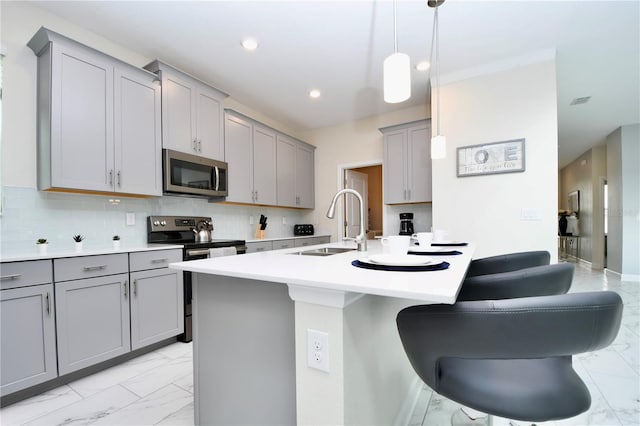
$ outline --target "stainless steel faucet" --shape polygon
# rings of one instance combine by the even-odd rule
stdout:
[[[344,238],[344,240],[354,240],[357,244],[357,250],[363,252],[367,252],[367,243],[366,239],[364,226],[365,222],[364,215],[364,204],[362,196],[356,191],[352,189],[347,188],[339,191],[335,194],[332,201],[326,216],[330,219],[333,219],[335,214],[335,207],[338,199],[340,195],[348,193],[352,194],[356,196],[359,202],[360,212],[360,233],[355,239],[351,238]]]

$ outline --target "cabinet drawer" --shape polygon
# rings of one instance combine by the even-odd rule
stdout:
[[[256,242],[246,243],[246,247],[247,247],[246,253],[251,253],[258,252],[269,251],[273,249],[273,246],[271,241],[266,241],[262,242]]]
[[[0,267],[0,287],[2,290],[40,284],[52,283],[52,267],[51,260],[39,260],[37,261],[27,261],[2,263]]]
[[[73,258],[54,259],[54,273],[56,282],[117,274],[124,273],[128,273],[128,256],[126,252],[121,254],[73,257]]]
[[[182,261],[182,249],[175,249],[171,250],[159,250],[129,253],[130,267],[130,272],[163,268],[167,267],[169,263]]]
[[[295,247],[300,247],[313,245],[318,244],[315,238],[311,237],[307,238],[299,238],[295,239]]]
[[[292,248],[295,246],[294,241],[293,239],[289,239],[287,240],[279,240],[273,241],[273,250],[283,249]]]

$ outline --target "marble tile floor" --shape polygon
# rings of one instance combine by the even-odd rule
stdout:
[[[175,343],[119,365],[7,407],[0,409],[0,425],[193,425],[193,399],[192,344]],[[622,282],[618,278],[577,265],[571,292],[592,291],[609,289],[618,292],[623,298],[625,306],[621,328],[618,337],[612,345],[603,350],[574,357],[574,366],[592,392],[592,408],[587,412],[574,418],[555,422],[541,423],[537,425],[570,425],[579,426],[640,425],[640,283]],[[449,426],[452,414],[461,406],[423,387],[408,426]],[[507,419],[494,418],[494,425],[507,425]]]

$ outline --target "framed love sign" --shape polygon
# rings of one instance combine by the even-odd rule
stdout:
[[[525,171],[525,138],[512,140],[476,145],[466,146],[457,148],[457,177],[463,177],[492,174],[521,172]]]

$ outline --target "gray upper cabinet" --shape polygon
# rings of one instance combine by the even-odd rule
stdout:
[[[153,74],[134,67],[42,27],[27,44],[38,57],[38,186],[40,190],[59,189],[130,193],[144,195],[161,195],[161,157],[157,154],[160,147],[160,89],[152,82],[157,78]]]
[[[276,132],[237,113],[227,110],[225,114],[225,159],[229,165],[228,174],[228,195],[225,201],[253,204],[276,205]]]
[[[162,82],[162,117],[163,147],[181,152],[197,155],[217,160],[224,161],[225,155],[224,149],[223,100],[227,95],[199,80],[163,62],[157,60],[145,66],[146,69],[159,75]]]
[[[308,208],[313,208],[315,199],[314,194],[314,154],[315,148],[309,145],[293,139],[285,135],[278,134],[277,139],[277,202],[278,206]]]
[[[430,126],[430,120],[423,120],[402,125],[388,127],[379,130],[384,134],[384,156],[383,160],[384,178],[384,204],[420,203],[432,201],[430,142],[431,135]]]
[[[0,364],[1,376],[0,395],[6,395],[49,380],[57,377],[54,292],[52,281],[52,269],[51,260],[46,261],[14,262],[2,264],[0,300],[1,329],[0,334]]]

